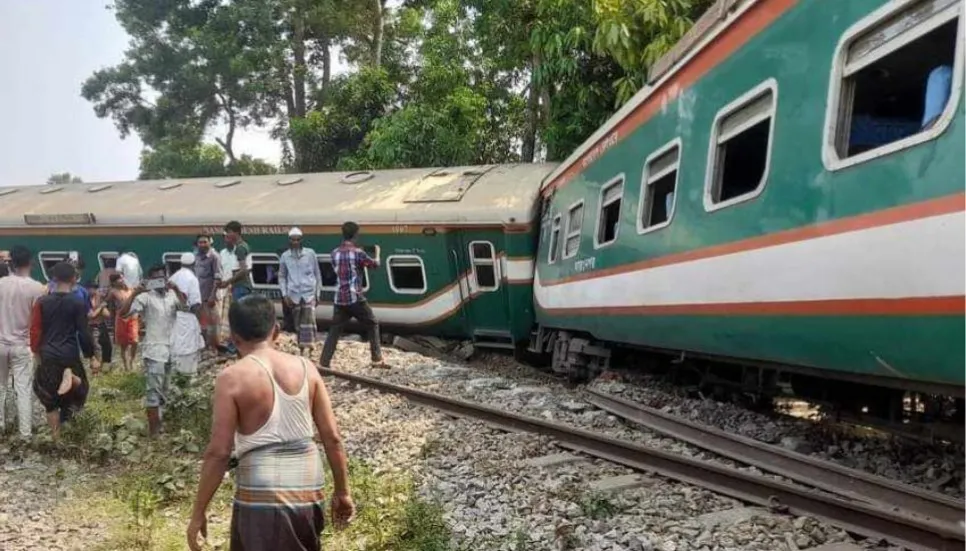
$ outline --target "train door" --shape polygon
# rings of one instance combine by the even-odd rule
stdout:
[[[476,346],[483,347],[513,349],[513,338],[510,329],[512,323],[510,306],[507,301],[506,290],[502,284],[502,274],[501,257],[498,252],[499,243],[487,238],[478,236],[467,236],[461,232],[460,237],[461,253],[459,257],[465,259],[462,272],[461,285],[465,299],[465,312],[472,330],[472,338]]]

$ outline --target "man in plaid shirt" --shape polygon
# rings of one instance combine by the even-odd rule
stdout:
[[[337,287],[334,298],[333,324],[329,329],[323,349],[320,364],[324,368],[329,368],[338,340],[345,325],[354,318],[367,330],[370,347],[371,359],[374,367],[387,367],[382,358],[378,323],[362,291],[362,275],[366,268],[376,268],[380,265],[378,259],[373,259],[354,243],[359,231],[359,226],[353,222],[345,222],[342,226],[343,243],[331,253],[333,267],[337,276]]]

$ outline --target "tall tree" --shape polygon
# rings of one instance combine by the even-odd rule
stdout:
[[[72,184],[81,183],[84,181],[79,177],[68,172],[64,172],[62,173],[54,173],[49,176],[46,182],[49,185]]]
[[[191,178],[200,177],[239,176],[276,173],[277,169],[272,165],[260,159],[256,159],[244,154],[229,162],[222,146],[213,144],[186,145],[182,143],[164,141],[159,143],[153,148],[147,148],[141,153],[139,179]]]

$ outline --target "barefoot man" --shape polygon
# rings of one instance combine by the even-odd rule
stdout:
[[[51,271],[55,285],[51,293],[40,298],[34,304],[31,320],[30,343],[32,351],[40,357],[33,384],[35,394],[44,406],[53,437],[58,438],[61,423],[68,421],[84,406],[88,392],[88,384],[80,353],[87,358],[93,358],[95,351],[87,311],[88,306],[74,291],[78,274],[73,265],[67,262],[60,262],[53,267]]]
[[[332,519],[336,527],[344,526],[352,517],[354,509],[348,486],[346,456],[326,388],[315,367],[306,359],[275,350],[273,344],[278,335],[274,304],[266,297],[251,295],[233,303],[228,314],[231,333],[242,359],[224,369],[218,376],[215,383],[211,440],[205,452],[197,497],[186,535],[191,551],[201,550],[198,535],[206,536],[206,509],[221,482],[228,467],[233,444],[239,461],[236,473],[236,491],[232,514],[230,550],[267,551],[296,549],[319,550],[324,522],[323,463],[313,437],[317,428],[333,476]]]

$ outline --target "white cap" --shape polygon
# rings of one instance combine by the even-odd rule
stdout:
[[[182,254],[180,259],[182,266],[192,266],[195,262],[195,256],[192,252],[187,252]]]
[[[302,237],[303,235],[302,231],[297,227],[292,227],[288,233],[289,238],[290,237]]]

